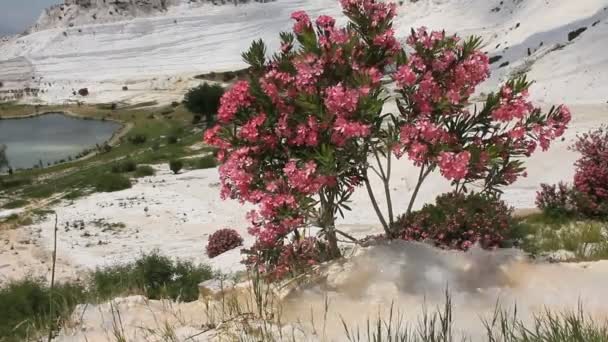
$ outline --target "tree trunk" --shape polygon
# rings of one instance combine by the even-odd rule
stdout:
[[[335,218],[334,214],[335,200],[335,193],[331,190],[326,190],[320,194],[321,199],[320,218],[319,223],[320,227],[324,233],[328,244],[328,257],[331,259],[335,259],[340,257],[341,253],[339,249],[335,227]]]

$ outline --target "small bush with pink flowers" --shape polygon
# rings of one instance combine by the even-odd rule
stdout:
[[[243,239],[238,232],[233,229],[225,228],[215,231],[209,238],[208,243],[206,247],[206,252],[209,257],[213,258],[227,251],[228,251],[243,245]]]
[[[541,184],[541,189],[537,192],[535,205],[547,215],[551,217],[568,217],[577,214],[577,204],[575,200],[575,190],[569,185],[561,181],[558,185]]]
[[[575,172],[573,186],[560,182],[558,186],[545,184],[541,184],[541,188],[537,193],[536,204],[546,215],[553,216],[575,215],[584,217],[603,218],[608,218],[608,131],[605,126],[580,135],[571,149],[582,154],[575,163]]]
[[[494,196],[487,194],[475,193],[465,194],[452,192],[437,197],[435,204],[427,204],[420,210],[398,219],[397,224],[400,230],[401,238],[406,240],[425,241],[430,241],[440,248],[467,250],[477,243],[483,248],[492,248],[499,247],[504,240],[509,238],[516,225],[511,216],[513,209]]]
[[[574,187],[577,192],[581,193],[586,200],[583,205],[579,205],[579,209],[583,215],[602,217],[608,218],[608,127],[602,127],[579,136],[572,149],[582,154],[575,164]]]

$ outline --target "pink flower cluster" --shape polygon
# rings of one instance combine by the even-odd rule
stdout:
[[[438,166],[443,176],[456,182],[469,182],[481,179],[492,179],[491,187],[513,183],[519,176],[525,175],[524,169],[513,159],[531,155],[539,144],[544,150],[549,147],[550,142],[563,134],[571,117],[568,107],[561,106],[545,115],[528,100],[528,88],[530,83],[523,79],[510,81],[502,87],[499,93],[490,95],[483,110],[470,113],[470,98],[479,84],[489,77],[489,59],[478,47],[478,43],[473,39],[463,41],[456,36],[449,36],[440,31],[429,32],[423,27],[412,33],[406,42],[416,51],[409,56],[407,63],[398,66],[393,78],[400,89],[399,107],[401,112],[400,135],[400,144],[394,151],[398,157],[405,154],[417,165],[431,168]],[[502,165],[499,170],[489,165]]]
[[[297,34],[301,34],[306,31],[312,29],[312,25],[309,16],[303,11],[297,11],[292,13],[291,18],[295,20],[293,31]]]
[[[455,36],[446,36],[444,32],[435,31],[430,33],[422,26],[408,38],[407,42],[416,52],[410,56],[408,64],[401,65],[394,77],[398,86],[408,88],[407,95],[412,102],[414,109],[422,114],[430,114],[433,108],[446,102],[452,105],[464,104],[466,99],[474,92],[478,84],[485,80],[489,74],[489,58],[480,51],[475,51],[462,58],[457,57],[463,54],[463,44],[456,44],[461,40]]]
[[[437,159],[440,170],[442,175],[449,180],[460,180],[464,178],[467,174],[471,157],[470,152],[466,151],[460,153],[448,152],[441,152]]]
[[[223,123],[227,123],[231,121],[239,110],[247,107],[251,104],[253,99],[249,92],[249,84],[245,81],[238,81],[229,91],[224,94],[220,101],[220,107],[218,111],[218,120]]]

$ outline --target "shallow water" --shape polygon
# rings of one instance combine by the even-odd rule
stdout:
[[[88,120],[71,117],[60,113],[51,113],[39,116],[20,119],[8,119],[0,120],[0,143],[7,146],[6,154],[12,168],[16,169],[33,167],[41,162],[45,166],[56,161],[72,157],[86,149],[92,148],[109,140],[112,136],[122,125],[113,121]]]

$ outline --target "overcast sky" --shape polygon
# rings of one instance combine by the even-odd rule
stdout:
[[[51,5],[64,2],[61,0],[0,0],[0,33],[9,34],[20,33],[33,24],[37,20],[43,9],[48,7]]]

